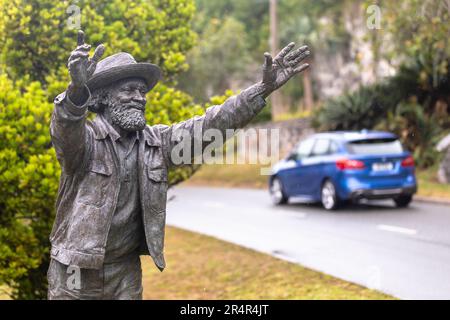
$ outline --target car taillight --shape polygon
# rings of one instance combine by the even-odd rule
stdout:
[[[352,169],[350,170],[357,169],[361,169],[365,168],[365,166],[363,162],[358,160],[342,159],[340,159],[336,161],[336,165],[339,170],[345,170]]]
[[[408,156],[408,157],[404,159],[401,163],[401,166],[404,167],[414,167],[415,163],[414,162],[414,158],[412,156]]]

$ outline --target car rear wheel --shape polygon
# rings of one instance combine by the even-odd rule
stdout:
[[[406,207],[409,205],[412,200],[412,195],[401,195],[403,196],[399,196],[393,199],[397,207],[401,208]]]
[[[279,178],[275,177],[276,178],[273,178],[270,185],[270,189],[269,189],[272,200],[272,202],[276,205],[286,204],[288,202],[288,198],[285,193],[283,187],[283,186]]]
[[[327,210],[333,210],[337,209],[339,205],[339,201],[334,184],[329,180],[328,180],[323,183],[321,193],[321,202],[323,207]]]

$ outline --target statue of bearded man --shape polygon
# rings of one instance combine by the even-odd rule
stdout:
[[[50,238],[51,244],[51,261],[48,273],[48,299],[142,299],[142,278],[140,255],[150,255],[157,267],[162,271],[166,267],[163,252],[168,178],[168,170],[185,163],[181,163],[172,158],[172,150],[185,146],[190,149],[198,135],[194,130],[218,129],[225,136],[225,130],[243,128],[265,105],[265,99],[295,75],[306,69],[309,65],[301,63],[310,53],[306,45],[295,50],[292,42],[273,59],[269,53],[265,53],[265,60],[262,70],[262,80],[227,100],[223,104],[208,108],[205,114],[171,126],[157,124],[147,125],[145,117],[146,95],[159,81],[162,73],[157,66],[149,63],[138,63],[129,53],[118,53],[99,61],[104,51],[103,44],[97,47],[92,58],[89,57],[90,46],[85,43],[84,34],[81,30],[78,34],[78,45],[69,57],[68,64],[71,82],[66,91],[56,97],[50,128],[52,140],[62,170],[56,206],[56,217]],[[94,121],[87,121],[88,111],[96,113]],[[202,152],[201,148],[191,154],[192,159]]]

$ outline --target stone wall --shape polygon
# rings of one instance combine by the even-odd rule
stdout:
[[[299,141],[314,133],[314,131],[310,125],[310,119],[306,118],[302,119],[297,119],[275,122],[261,123],[247,126],[244,130],[245,138],[245,143],[238,144],[238,155],[246,154],[246,158],[251,153],[261,149],[262,148],[267,147],[267,154],[277,158],[281,158],[287,155]],[[269,138],[272,134],[272,138],[276,138],[274,141]],[[268,140],[263,137],[267,135],[269,135]]]

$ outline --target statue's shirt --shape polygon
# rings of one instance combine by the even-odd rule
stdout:
[[[120,183],[118,201],[112,220],[111,226],[108,235],[104,262],[108,263],[120,261],[128,258],[130,254],[138,254],[138,250],[144,235],[140,205],[137,163],[139,138],[137,134],[133,134],[131,138],[120,137],[111,125],[107,125],[107,129],[110,133],[118,156],[120,166],[119,171]]]

